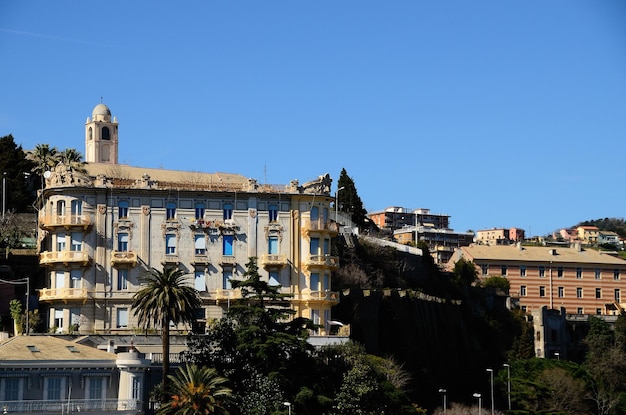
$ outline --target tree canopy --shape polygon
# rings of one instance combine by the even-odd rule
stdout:
[[[340,174],[337,184],[338,189],[343,188],[342,190],[337,192],[337,198],[336,202],[338,207],[338,211],[349,213],[351,216],[351,220],[361,229],[366,228],[367,216],[367,212],[357,192],[355,184],[352,178],[348,174],[344,167]]]

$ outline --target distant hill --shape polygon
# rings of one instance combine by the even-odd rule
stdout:
[[[605,218],[601,219],[589,220],[579,223],[573,227],[584,226],[596,226],[599,230],[616,232],[621,237],[626,237],[626,221],[622,218]]]

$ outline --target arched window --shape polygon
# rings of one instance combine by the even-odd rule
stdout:
[[[89,127],[88,132],[88,140],[92,140],[93,138],[93,131],[92,127]]]
[[[110,140],[110,132],[109,128],[105,126],[105,127],[102,128],[102,139],[105,140]]]

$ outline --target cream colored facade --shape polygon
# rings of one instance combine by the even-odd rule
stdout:
[[[266,186],[237,174],[184,172],[142,168],[117,164],[117,123],[106,106],[99,104],[86,124],[87,174],[76,173],[61,165],[47,175],[46,184],[40,195],[39,231],[40,263],[47,268],[48,288],[40,291],[40,301],[49,306],[48,325],[60,332],[77,331],[81,333],[128,333],[138,328],[131,307],[132,296],[140,289],[139,278],[152,268],[161,269],[166,265],[179,267],[188,273],[189,283],[197,288],[203,301],[203,309],[197,311],[200,323],[222,317],[231,302],[241,297],[241,292],[231,288],[231,280],[242,278],[250,257],[257,257],[260,275],[273,285],[280,285],[283,293],[292,295],[290,302],[296,316],[308,317],[323,327],[318,334],[328,333],[331,307],[338,303],[339,293],[332,291],[331,278],[339,259],[331,254],[331,240],[337,233],[336,224],[330,220],[329,211],[333,198],[330,194],[331,178],[327,175],[301,185],[295,180],[284,186]],[[103,128],[109,129],[109,140],[101,140]]]

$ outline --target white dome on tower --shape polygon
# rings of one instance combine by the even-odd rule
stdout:
[[[96,105],[93,110],[92,113],[92,118],[93,120],[104,121],[110,121],[111,119],[111,112],[109,108],[104,104],[100,103],[101,104]]]

